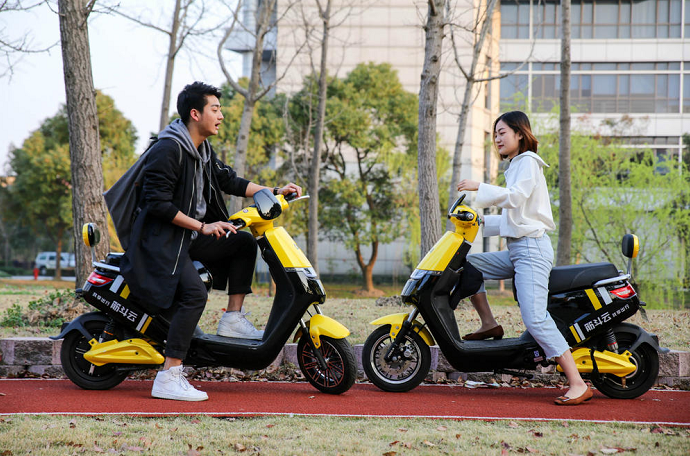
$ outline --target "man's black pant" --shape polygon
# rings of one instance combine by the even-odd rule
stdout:
[[[250,232],[243,231],[222,238],[218,239],[213,236],[199,236],[193,241],[187,258],[180,260],[180,276],[173,305],[166,313],[171,319],[165,353],[167,357],[183,359],[186,355],[194,331],[203,312],[208,298],[206,288],[193,264],[194,260],[201,261],[210,271],[213,277],[215,289],[226,289],[229,295],[251,293],[251,285],[256,259],[256,241]]]

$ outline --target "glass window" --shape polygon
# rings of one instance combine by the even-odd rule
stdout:
[[[690,113],[690,73],[684,73],[683,76],[683,113]],[[686,9],[687,11],[687,4]]]
[[[631,63],[631,70],[655,70],[655,64],[650,62],[644,62],[640,63]]]
[[[593,75],[592,78],[593,89],[592,91],[594,96],[616,96],[616,79],[617,79],[615,75]]]
[[[521,109],[525,109],[528,87],[528,76],[523,74],[513,74],[501,80],[500,85],[500,110]]]
[[[643,75],[633,74],[630,81],[632,95],[654,95],[655,91],[655,79],[654,75],[646,74]]]

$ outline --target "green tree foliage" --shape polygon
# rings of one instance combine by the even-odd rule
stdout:
[[[354,253],[363,275],[363,288],[368,292],[374,292],[372,273],[380,245],[390,242],[399,237],[406,224],[410,202],[416,192],[416,188],[413,171],[416,167],[417,96],[404,90],[396,73],[389,64],[369,64],[359,64],[345,79],[329,83],[327,111],[325,170],[320,198],[322,204],[319,210],[322,225],[330,239],[341,242]],[[370,249],[369,259],[364,259],[364,246]]]
[[[49,237],[58,250],[62,250],[62,243],[72,224],[71,180],[69,146],[69,138],[66,109],[63,105],[56,115],[45,120],[40,127],[27,138],[21,147],[11,152],[10,165],[17,177],[9,189],[14,207],[18,208],[30,222],[31,228],[36,235]],[[135,160],[134,145],[136,134],[134,127],[114,105],[112,98],[99,92],[97,96],[97,104],[105,181],[107,188],[118,179]]]
[[[626,260],[620,252],[620,240],[625,233],[636,233],[640,239],[640,253],[634,264],[634,276],[645,283],[646,287],[666,281],[668,291],[679,287],[687,274],[687,240],[680,234],[690,221],[690,212],[687,204],[689,190],[686,167],[674,160],[661,161],[649,150],[624,147],[612,140],[573,131],[572,139],[572,179],[573,227],[572,252],[575,263],[607,261],[622,267]],[[539,153],[552,166],[546,173],[552,199],[558,203],[558,138],[556,133],[540,135]],[[648,296],[648,301],[664,299],[657,289],[654,297]],[[672,298],[671,294],[665,294],[666,298]]]

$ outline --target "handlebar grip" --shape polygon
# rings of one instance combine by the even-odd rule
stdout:
[[[452,216],[460,220],[461,221],[466,221],[468,222],[474,220],[474,214],[470,212],[466,211],[464,211],[457,214],[452,214]]]
[[[292,192],[285,196],[284,197],[287,202],[289,202],[297,198],[297,194],[296,192]]]
[[[246,226],[246,222],[244,220],[240,219],[232,219],[228,221],[237,229],[240,229],[245,227]]]

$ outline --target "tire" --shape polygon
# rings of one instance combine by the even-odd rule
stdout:
[[[362,355],[363,368],[369,380],[380,389],[390,392],[406,392],[418,386],[425,378],[429,372],[431,361],[430,348],[417,332],[412,331],[405,336],[404,344],[400,345],[389,362],[385,361],[384,357],[388,351],[393,341],[390,336],[390,324],[378,328],[372,332],[364,343]]]
[[[600,391],[607,396],[616,399],[632,399],[640,396],[648,391],[654,384],[657,378],[659,370],[659,358],[657,350],[653,347],[647,344],[642,344],[633,351],[630,348],[637,338],[634,334],[623,332],[615,332],[616,339],[619,345],[619,353],[623,353],[626,350],[630,350],[632,354],[631,362],[637,366],[637,370],[625,377],[625,388],[620,377],[610,374],[600,374],[598,379],[591,378],[593,385]],[[602,346],[597,348],[602,350],[606,347]]]
[[[117,364],[107,364],[99,367],[88,362],[83,356],[91,347],[88,341],[80,331],[72,331],[64,338],[61,349],[61,361],[63,369],[68,378],[79,387],[89,390],[104,390],[112,388],[120,383],[127,377],[128,373],[117,370]],[[95,320],[84,323],[86,330],[98,340],[107,322]]]
[[[42,276],[45,276],[47,274],[47,270],[45,266],[41,266],[39,270],[39,274]]]
[[[308,339],[309,335],[305,334],[299,339],[297,350],[298,363],[302,372],[310,383],[321,392],[329,394],[340,394],[346,392],[354,384],[357,373],[357,366],[353,348],[346,339],[338,339],[322,336],[320,350],[328,366],[324,371],[320,366]]]

